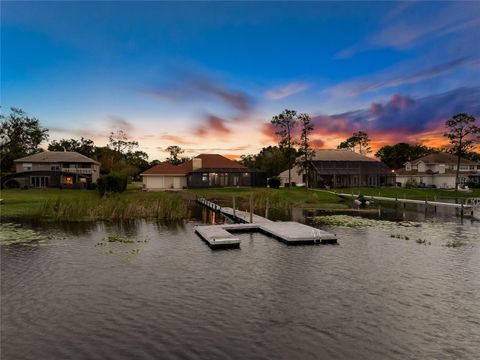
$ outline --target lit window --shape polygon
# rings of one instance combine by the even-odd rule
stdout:
[[[208,180],[208,173],[202,173],[202,182],[207,182]]]
[[[69,176],[68,176],[64,178],[64,184],[67,185],[73,185],[73,177]]]

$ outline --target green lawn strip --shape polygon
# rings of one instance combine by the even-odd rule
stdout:
[[[236,205],[243,207],[248,207],[251,194],[252,195],[257,207],[264,208],[268,198],[270,207],[281,207],[292,206],[296,207],[317,209],[328,208],[345,208],[347,207],[338,196],[326,191],[318,191],[306,190],[303,188],[283,188],[279,189],[263,188],[214,188],[210,189],[188,189],[193,195],[215,201],[221,205],[226,206],[232,206],[233,198],[235,196]]]

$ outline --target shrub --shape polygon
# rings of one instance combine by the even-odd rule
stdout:
[[[110,174],[102,176],[97,180],[97,184],[98,190],[101,196],[102,196],[106,193],[112,192],[116,193],[120,193],[126,190],[127,186],[127,176],[123,174],[117,173],[110,173]]]
[[[268,182],[269,187],[272,188],[278,189],[280,185],[281,181],[281,180],[278,176],[274,176],[274,177],[269,178],[267,184]]]

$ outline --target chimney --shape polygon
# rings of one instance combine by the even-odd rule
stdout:
[[[198,157],[192,159],[192,170],[196,170],[197,169],[202,168],[202,159]]]

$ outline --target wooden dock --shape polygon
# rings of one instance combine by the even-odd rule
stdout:
[[[260,232],[266,235],[277,239],[289,245],[312,244],[337,244],[337,236],[327,232],[310,226],[291,221],[287,222],[275,222],[260,216],[243,211],[235,210],[228,207],[223,208],[212,202],[202,199],[198,199],[197,202],[210,209],[220,213],[236,222],[233,224],[205,225],[195,226],[195,231],[212,248],[239,247],[240,243],[240,239],[234,236],[233,233],[244,232]],[[249,221],[252,217],[252,222]]]
[[[459,215],[463,218],[463,216],[470,217],[477,220],[480,220],[480,200],[476,198],[468,199],[464,204],[463,200],[461,203],[451,203],[435,201],[421,200],[417,200],[413,199],[385,197],[379,196],[363,195],[363,199],[371,201],[387,201],[391,202],[402,203],[404,208],[406,204],[413,204],[422,205],[425,207],[425,211],[427,211],[428,206],[432,206],[436,212],[437,207],[455,208],[459,211]],[[356,199],[360,195],[342,193],[331,192],[338,196],[346,198],[351,198]]]

